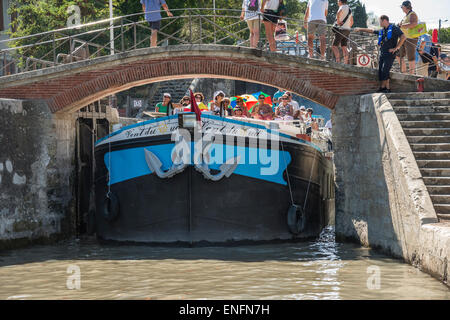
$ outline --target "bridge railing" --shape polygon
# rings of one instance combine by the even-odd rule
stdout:
[[[0,41],[7,48],[0,51],[0,76],[3,76],[52,67],[63,64],[150,47],[151,30],[144,17],[144,12],[129,15],[41,33],[27,36]],[[249,47],[249,30],[246,22],[240,19],[241,10],[225,9],[195,8],[191,9],[172,9],[173,17],[168,17],[162,12],[161,28],[158,33],[158,46],[167,46],[185,44],[216,44]],[[281,41],[277,41],[277,51],[286,54],[308,56],[308,50],[303,20],[293,19],[286,16],[287,30],[287,37]],[[367,66],[376,68],[378,59],[377,39],[375,36],[352,33],[349,38],[350,64],[358,65],[358,57],[363,54],[369,56],[371,63]],[[332,26],[327,26],[327,49],[326,60],[335,61],[331,46],[334,37],[331,31]],[[269,47],[261,14],[259,18],[261,22],[259,49],[268,51]],[[314,50],[318,53],[319,41],[314,40]],[[110,29],[113,29],[113,39],[110,38]]]

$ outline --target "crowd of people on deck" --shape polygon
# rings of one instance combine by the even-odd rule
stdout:
[[[332,134],[332,124],[330,119],[325,124],[313,115],[314,111],[313,108],[306,108],[294,100],[291,92],[279,89],[272,97],[262,92],[257,96],[257,102],[247,103],[245,96],[255,96],[251,95],[236,96],[231,98],[227,97],[224,92],[220,90],[215,92],[211,101],[206,105],[204,95],[200,92],[193,93],[193,99],[202,113],[215,115],[223,117],[243,118],[270,121],[282,121],[286,124],[292,123],[298,124],[303,123],[305,130],[302,135],[302,138],[311,141],[314,132],[319,133],[319,138],[326,141],[328,153],[333,150],[331,138]],[[163,101],[156,105],[155,111],[169,116],[183,112],[193,112],[192,104],[193,102],[189,96],[185,96],[177,103],[172,103],[172,98],[170,93],[163,93]],[[320,136],[321,129],[324,136]]]
[[[352,28],[354,23],[353,13],[347,0],[337,0],[339,8],[337,12],[335,22],[332,28],[334,35],[332,50],[336,62],[349,64],[349,55],[348,44],[351,31],[372,33],[379,37],[378,43],[381,51],[379,65],[380,92],[390,92],[389,75],[394,62],[397,59],[403,73],[416,74],[416,54],[418,54],[423,62],[428,68],[428,76],[436,78],[441,73],[444,79],[450,80],[450,64],[449,57],[441,52],[437,37],[433,36],[431,46],[420,37],[426,33],[426,25],[421,22],[417,13],[413,10],[411,1],[403,1],[400,7],[406,15],[399,24],[390,23],[388,15],[384,15],[380,17],[381,30],[376,30],[364,28]],[[275,36],[277,25],[289,14],[282,0],[243,0],[240,19],[247,22],[250,32],[250,47],[257,48],[259,42],[261,20],[264,25],[267,39],[271,51],[277,51],[277,46]],[[309,0],[304,17],[304,28],[306,29],[309,58],[316,58],[314,47],[314,42],[316,35],[320,42],[318,58],[325,60],[327,47],[326,40],[329,0]],[[152,31],[151,42],[152,47],[157,46],[157,34],[161,25],[161,15],[159,11],[163,7],[168,16],[173,16],[164,0],[141,0],[146,19],[149,23]],[[286,116],[296,116],[283,107],[280,112]],[[342,48],[342,57],[338,48]]]
[[[314,113],[313,108],[305,108],[305,106],[301,106],[294,100],[291,92],[279,90],[272,97],[262,93],[258,96],[257,102],[249,107],[244,97],[239,96],[233,97],[234,104],[232,105],[230,97],[226,97],[225,93],[219,90],[215,92],[212,100],[207,104],[205,104],[205,99],[203,94],[199,92],[194,93],[194,97],[197,105],[202,113],[205,112],[209,114],[225,117],[251,118],[259,120],[272,120],[289,121],[298,120],[312,126],[312,128],[318,130],[319,126],[312,114]],[[191,100],[189,96],[185,96],[177,103],[172,101],[172,97],[170,93],[164,93],[162,102],[158,103],[155,108],[156,112],[172,115],[182,112],[192,112],[191,104]]]

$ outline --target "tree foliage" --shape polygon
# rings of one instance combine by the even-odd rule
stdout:
[[[56,0],[11,0],[9,14],[14,15],[18,18],[13,22],[11,36],[14,38],[62,28],[66,27],[68,19],[71,13],[67,11],[70,5],[76,5],[80,7],[82,23],[90,22],[108,17],[109,13],[109,7],[104,5],[106,1],[97,1],[74,0],[70,1]],[[114,4],[118,4],[119,0],[114,0]]]

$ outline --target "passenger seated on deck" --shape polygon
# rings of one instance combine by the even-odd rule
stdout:
[[[180,103],[181,107],[174,110],[174,114],[176,114],[180,112],[190,112],[191,110],[190,102],[190,98],[188,96],[184,96],[180,101]]]
[[[167,109],[169,104],[171,101],[171,95],[168,93],[164,93],[163,96],[163,101],[157,104],[155,108],[155,112],[167,113]]]
[[[215,115],[220,115],[220,110],[222,106],[223,108],[223,100],[225,97],[225,95],[223,91],[216,91],[214,94],[214,96],[213,101],[209,104],[209,108],[213,113]]]
[[[307,111],[308,112],[304,115],[305,123],[310,124],[312,122],[312,118],[313,110],[312,108],[308,108]]]
[[[234,110],[234,116],[236,117],[247,118],[247,117],[244,113],[241,107],[236,107]]]
[[[251,116],[249,112],[248,113],[248,108],[245,106],[244,101],[242,97],[237,97],[236,102],[236,108],[241,108],[242,112],[245,117],[249,117]]]
[[[203,103],[204,99],[204,97],[202,93],[198,92],[194,94],[194,96],[196,100],[198,106],[201,111],[205,111],[208,110],[208,107]]]
[[[294,112],[294,119],[297,119],[303,121],[301,122],[305,122],[306,110],[307,109],[303,106],[302,105],[299,109]]]
[[[281,101],[281,97],[286,93],[280,89],[273,95],[273,107],[276,108],[279,104]]]
[[[319,130],[319,126],[316,120],[316,119],[313,118],[311,123],[311,127],[313,131],[317,131]]]
[[[233,111],[230,105],[231,103],[231,102],[230,98],[226,97],[223,100],[223,109],[224,115],[228,116],[232,116],[233,115]]]
[[[271,106],[265,103],[264,102],[264,101],[266,97],[264,95],[260,95],[258,98],[258,102],[253,108],[253,110],[251,116],[256,119],[263,120],[273,120],[274,118],[274,113]]]
[[[281,101],[280,103],[276,109],[275,114],[275,120],[293,120],[294,109],[292,105],[289,102],[289,98],[286,94],[281,97]]]

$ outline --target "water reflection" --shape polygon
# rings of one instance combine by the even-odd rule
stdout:
[[[305,243],[260,245],[239,247],[170,248],[139,246],[122,246],[100,245],[95,242],[73,242],[50,246],[41,246],[0,253],[0,299],[450,299],[450,291],[447,287],[431,277],[406,264],[352,244],[335,243],[333,230],[325,230],[317,241]],[[72,265],[79,267],[81,286],[79,290],[67,290],[67,268]],[[380,289],[370,289],[370,268],[375,266],[380,273]]]

